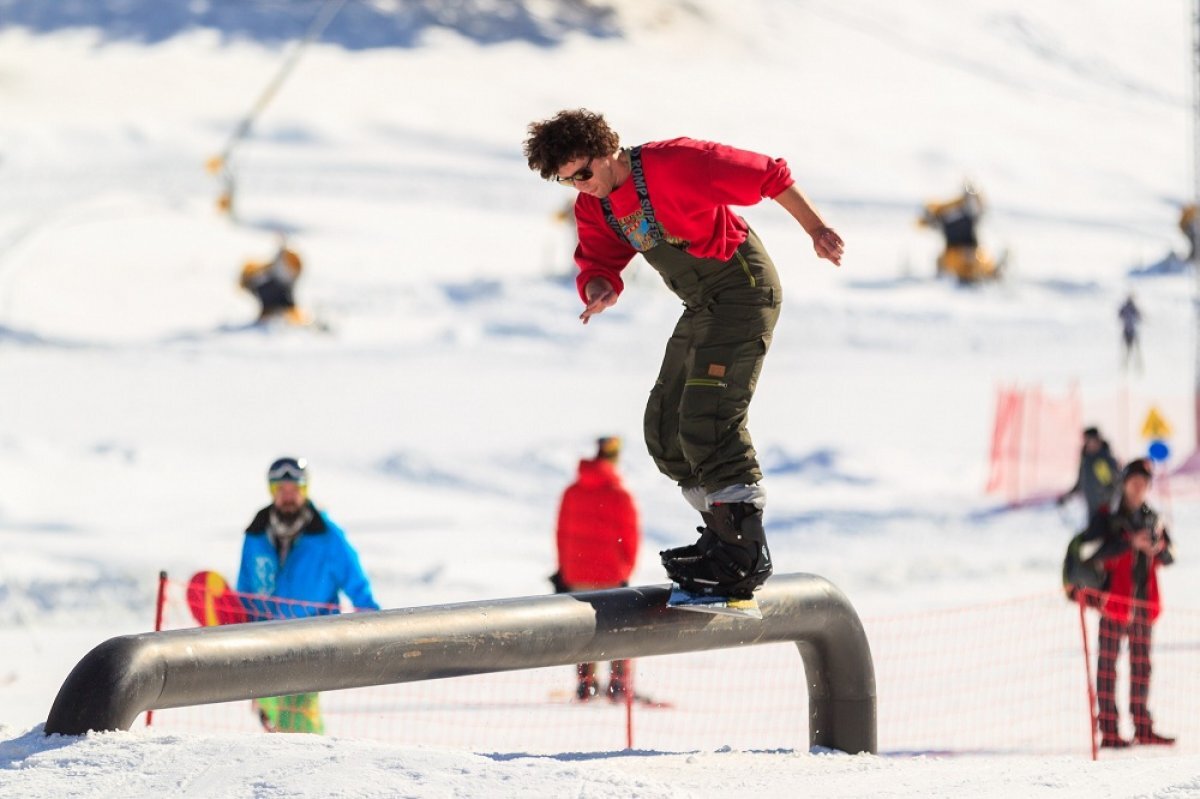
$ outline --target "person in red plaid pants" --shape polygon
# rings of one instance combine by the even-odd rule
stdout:
[[[1126,748],[1132,743],[1121,737],[1118,730],[1119,716],[1116,701],[1116,663],[1122,638],[1128,638],[1130,665],[1130,712],[1134,722],[1135,742],[1144,745],[1171,745],[1176,739],[1156,733],[1148,706],[1151,670],[1151,637],[1153,625],[1161,610],[1157,573],[1158,566],[1173,563],[1173,553],[1169,536],[1160,523],[1157,515],[1145,502],[1152,474],[1150,461],[1138,458],[1127,465],[1124,471],[1121,498],[1116,510],[1102,509],[1093,520],[1096,536],[1105,540],[1097,555],[1106,575],[1106,591],[1101,595],[1097,684],[1098,716],[1102,748]]]

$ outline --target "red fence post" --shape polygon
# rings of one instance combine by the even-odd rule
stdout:
[[[168,575],[166,571],[160,571],[159,576],[159,582],[156,603],[156,607],[155,624],[154,629],[156,632],[161,631],[164,615],[165,597]],[[146,711],[146,725],[151,726],[153,717],[153,709]]]
[[[1020,397],[1017,390],[998,387],[990,457],[990,471],[988,484],[986,488],[987,493],[998,493],[1003,491],[1010,502],[1014,502],[1018,487],[1014,482],[1017,478],[1014,461],[1020,454],[1020,423],[1018,418],[1020,411]]]
[[[1032,409],[1029,415],[1030,427],[1028,460],[1030,464],[1030,470],[1027,482],[1030,494],[1038,491],[1041,472],[1041,420],[1046,405],[1041,384],[1039,384],[1027,393],[1031,399]]]
[[[636,686],[635,678],[636,666],[636,660],[628,659],[625,666],[623,679],[625,686],[624,702],[626,713],[626,749],[633,750],[633,709]]]
[[[1013,394],[1013,425],[1014,431],[1011,436],[1012,450],[1011,456],[1012,466],[1012,479],[1010,491],[1010,504],[1016,505],[1019,501],[1021,494],[1021,480],[1022,472],[1021,468],[1024,428],[1025,402],[1026,392],[1016,389]]]
[[[999,489],[1001,481],[1000,461],[1001,457],[1001,443],[1003,439],[1002,430],[1006,409],[1006,397],[1003,389],[997,386],[996,393],[994,417],[991,444],[989,455],[989,476],[985,491],[991,493]]]

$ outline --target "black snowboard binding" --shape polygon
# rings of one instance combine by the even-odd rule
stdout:
[[[701,538],[694,544],[662,551],[660,555],[668,576],[686,591],[697,594],[723,596],[740,599],[751,599],[754,590],[763,584],[773,571],[762,524],[762,510],[748,503],[715,504],[701,515],[707,525],[698,529]]]

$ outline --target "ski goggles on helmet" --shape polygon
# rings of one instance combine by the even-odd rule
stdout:
[[[302,485],[307,485],[306,461],[302,459],[290,458],[281,458],[272,463],[268,471],[268,482],[272,485],[283,482],[290,482]]]

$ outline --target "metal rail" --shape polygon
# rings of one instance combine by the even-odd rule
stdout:
[[[85,732],[128,729],[142,711],[287,694],[333,690],[596,661],[664,655],[790,641],[798,645],[809,689],[809,744],[853,753],[877,751],[875,676],[869,646],[860,620],[846,597],[824,578],[805,574],[776,575],[756,594],[763,616],[762,621],[667,609],[668,586],[649,586],[580,593],[505,599],[314,618],[138,634],[113,638],[97,646],[78,663],[59,690],[44,727],[45,734],[79,735]]]

